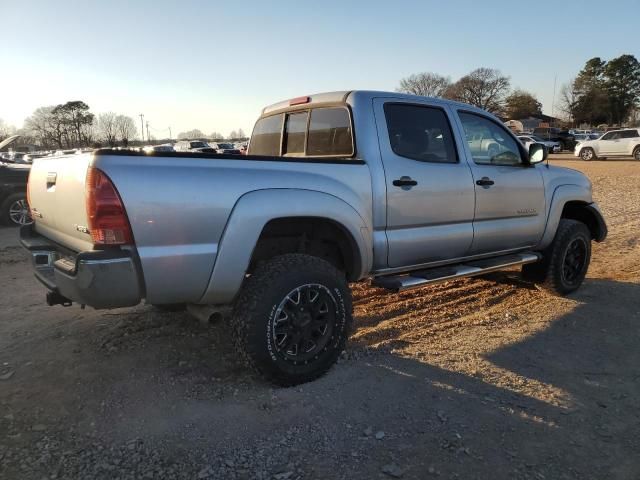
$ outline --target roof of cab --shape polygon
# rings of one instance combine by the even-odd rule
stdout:
[[[356,97],[362,100],[382,97],[387,98],[392,98],[411,101],[422,101],[428,99],[458,107],[463,107],[468,110],[482,112],[486,114],[487,112],[474,106],[456,101],[440,98],[434,98],[407,94],[395,92],[360,90],[355,90],[351,91],[340,91],[320,93],[299,97],[278,102],[263,108],[261,116],[266,116],[275,112],[305,108],[305,106],[323,104],[345,104]],[[300,103],[290,103],[302,99],[309,99]]]

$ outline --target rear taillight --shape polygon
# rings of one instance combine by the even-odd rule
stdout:
[[[27,180],[26,192],[27,206],[29,210],[30,215],[31,214],[31,210],[30,191],[30,178],[31,172],[29,172]],[[32,217],[35,221],[35,216],[33,216]]]
[[[86,208],[90,232],[94,245],[120,245],[133,243],[133,237],[128,219],[122,202],[111,180],[99,169],[89,167],[86,178]]]

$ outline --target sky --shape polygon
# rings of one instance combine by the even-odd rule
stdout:
[[[239,128],[249,133],[262,107],[281,100],[324,91],[361,89],[394,91],[402,77],[425,71],[435,72],[456,79],[480,66],[495,68],[511,78],[511,85],[534,93],[542,103],[545,114],[553,114],[554,80],[557,100],[561,85],[574,77],[590,57],[610,59],[628,52],[640,58],[638,31],[640,0],[592,1],[469,1],[285,0],[202,1],[126,0],[0,0],[0,119],[19,128],[35,108],[83,99],[94,113],[110,111],[131,116],[138,122],[142,112],[153,136],[161,137],[196,128],[207,134],[216,131],[226,134]]]

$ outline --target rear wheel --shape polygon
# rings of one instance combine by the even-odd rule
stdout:
[[[635,148],[633,152],[633,158],[636,160],[640,160],[640,146],[639,146]]]
[[[12,226],[18,226],[27,225],[33,223],[25,195],[21,193],[16,193],[7,197],[0,207],[0,220],[2,224]]]
[[[322,375],[333,365],[344,348],[351,328],[352,318],[351,294],[344,274],[325,260],[305,254],[287,254],[272,258],[258,267],[245,282],[235,303],[231,321],[236,348],[247,363],[270,381],[283,386],[289,386],[311,381]]]
[[[581,149],[580,155],[581,159],[585,161],[589,161],[591,160],[598,159],[597,158],[593,149],[589,147],[588,147]]]
[[[548,291],[561,295],[565,295],[578,289],[584,281],[590,262],[591,248],[591,235],[586,225],[579,221],[567,219],[561,219],[553,242],[544,254],[543,260],[539,264],[526,265],[523,269],[523,277],[535,282]]]

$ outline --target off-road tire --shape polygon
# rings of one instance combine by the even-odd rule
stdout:
[[[638,160],[640,160],[640,146],[639,146],[635,148],[633,152],[633,159]]]
[[[311,381],[321,376],[329,370],[344,349],[352,327],[352,305],[351,294],[344,273],[323,259],[305,254],[286,254],[273,258],[258,266],[251,276],[245,280],[240,293],[235,302],[230,320],[234,342],[237,351],[245,363],[273,383],[283,386],[291,386]],[[309,285],[317,285],[331,300],[331,316],[333,316],[331,335],[327,335],[324,347],[312,358],[303,362],[296,362],[278,350],[277,339],[274,333],[277,313],[290,294]]]
[[[538,264],[531,264],[528,269],[523,268],[523,277],[526,269],[530,278],[535,276],[534,281],[543,289],[558,295],[566,295],[578,289],[581,285],[586,275],[589,266],[591,253],[591,235],[586,225],[579,221],[567,219],[561,219],[553,242],[543,254],[543,260]],[[577,250],[580,255],[575,255]],[[570,261],[574,258],[578,260]]]
[[[586,147],[580,150],[580,157],[583,161],[587,161],[596,160],[599,158],[596,155],[594,150],[590,147]]]
[[[25,194],[19,193],[15,193],[8,196],[0,205],[0,225],[13,226],[18,226],[22,225],[13,220],[10,216],[10,209],[13,204],[21,200],[26,202],[26,198]],[[27,222],[32,224],[32,219]]]

